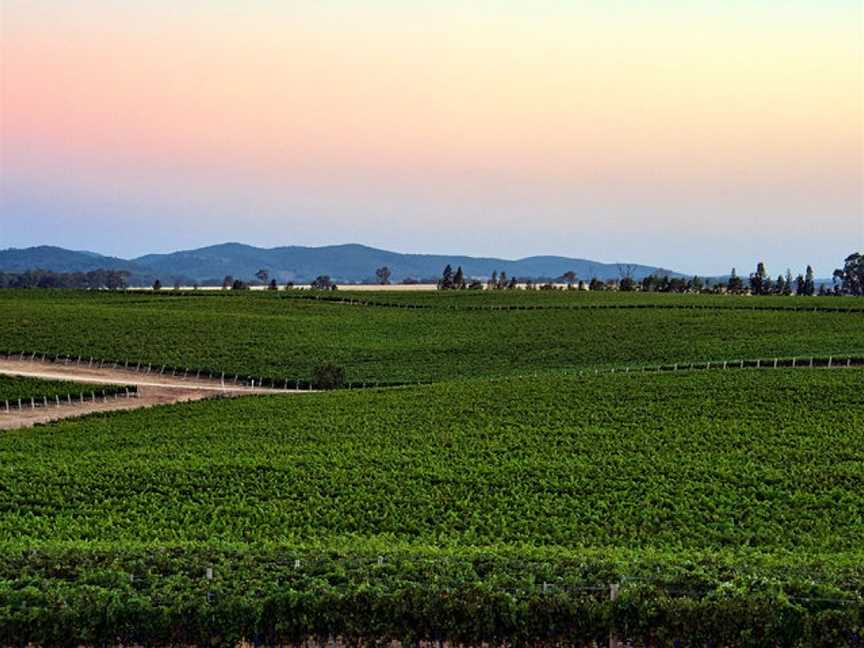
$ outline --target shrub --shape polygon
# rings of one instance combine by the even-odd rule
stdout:
[[[314,370],[313,379],[313,384],[315,388],[324,390],[341,388],[345,383],[345,369],[332,363],[325,363]]]

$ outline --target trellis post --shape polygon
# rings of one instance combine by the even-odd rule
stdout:
[[[610,627],[609,642],[608,644],[609,648],[620,648],[621,645],[615,632],[614,627]],[[618,599],[620,587],[618,583],[612,583],[609,587],[610,602],[614,603]]]

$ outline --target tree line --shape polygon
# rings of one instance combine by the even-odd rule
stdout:
[[[526,289],[552,290],[561,288],[598,291],[608,290],[679,293],[696,292],[764,295],[841,296],[864,296],[864,253],[856,252],[846,257],[843,267],[833,271],[831,287],[823,283],[817,287],[813,269],[809,264],[804,271],[793,277],[790,269],[772,279],[763,261],[758,263],[754,272],[747,277],[741,277],[733,267],[728,278],[721,280],[704,279],[700,277],[673,277],[663,274],[651,274],[637,281],[634,277],[635,266],[619,265],[619,278],[604,281],[595,276],[587,281],[579,279],[574,271],[569,271],[554,279],[515,278],[496,271],[484,282],[479,279],[468,277],[460,266],[455,270],[448,263],[436,283],[440,290],[513,290],[522,286]],[[87,272],[56,272],[36,269],[16,273],[0,272],[0,288],[57,288],[123,290],[129,286],[130,272],[122,270],[99,269]],[[337,285],[329,275],[319,275],[309,286],[316,290],[337,290]],[[227,274],[222,281],[222,289],[244,290],[251,284]],[[275,291],[280,287],[265,268],[254,274],[260,283]],[[392,273],[389,267],[384,266],[375,270],[376,279],[379,285],[389,285]],[[153,290],[162,290],[162,283],[157,279],[152,285]],[[289,290],[296,286],[289,280],[284,287]],[[180,289],[180,281],[174,281],[174,289]],[[407,278],[403,283],[418,283]]]
[[[126,271],[101,269],[85,272],[56,272],[36,269],[18,273],[0,273],[0,288],[39,288],[48,289],[55,288],[78,289],[96,289],[119,290],[127,288],[130,273]]]
[[[520,279],[507,276],[506,272],[494,271],[485,284],[486,290],[513,290],[523,285],[525,289],[549,290],[562,288],[597,291],[613,290],[628,292],[632,291],[678,293],[727,293],[731,294],[825,296],[864,296],[864,254],[857,252],[849,255],[844,261],[844,266],[835,270],[833,274],[833,284],[830,288],[823,283],[817,288],[813,268],[809,264],[803,272],[794,277],[789,269],[775,279],[770,278],[763,261],[758,263],[754,272],[746,278],[739,276],[733,267],[727,280],[704,279],[698,276],[688,277],[674,277],[664,274],[651,274],[637,281],[634,277],[635,266],[619,265],[619,278],[604,281],[595,276],[588,281],[580,280],[574,271],[567,271],[555,279],[538,281],[530,278]],[[461,266],[454,270],[448,263],[437,283],[439,290],[483,289],[484,285],[480,280],[466,277]]]

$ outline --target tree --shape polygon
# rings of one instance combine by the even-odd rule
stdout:
[[[275,278],[270,281],[269,288],[269,290],[273,291],[277,291],[278,290],[278,286]]]
[[[466,283],[463,271],[461,266],[459,266],[453,278],[453,288],[458,289],[463,289],[466,287]]]
[[[333,290],[335,285],[332,281],[329,275],[320,275],[310,284],[310,288],[314,290]]]
[[[683,293],[687,292],[691,285],[689,281],[680,277],[671,278],[666,277],[664,280],[664,291],[674,293]]]
[[[736,272],[736,269],[733,267],[731,271],[730,276],[727,287],[728,292],[735,294],[743,291],[743,282]]]
[[[226,275],[223,280],[222,287],[223,291],[232,287],[234,283],[234,278],[230,275]]]
[[[805,278],[802,274],[798,274],[795,280],[795,284],[796,288],[795,289],[796,295],[804,295]]]
[[[814,273],[812,268],[809,264],[806,268],[804,281],[803,286],[803,292],[799,293],[807,296],[813,296],[816,291]]]
[[[777,279],[774,285],[774,293],[778,295],[785,294],[786,288],[786,284],[784,276],[782,275],[778,275]]]
[[[836,269],[833,274],[834,278],[841,284],[839,289],[842,294],[856,296],[864,296],[864,253],[856,252],[845,258],[843,269]]]
[[[481,281],[477,279],[472,279],[469,284],[468,287],[469,290],[481,290],[483,289],[483,285]]]
[[[784,286],[783,295],[788,296],[792,294],[793,286],[793,279],[791,269],[787,268],[787,270],[784,279]]]
[[[444,290],[453,288],[453,271],[451,266],[447,264],[444,269],[441,278],[438,283],[438,288]]]
[[[313,374],[313,384],[316,389],[327,390],[336,389],[342,387],[345,382],[345,369],[332,363],[325,363],[316,368]]]
[[[640,283],[641,290],[645,292],[652,292],[657,290],[662,283],[659,277],[653,274],[643,277]]]
[[[287,281],[285,287],[286,290],[293,290],[294,288],[294,282],[292,281]]]
[[[130,273],[126,271],[108,271],[106,275],[106,281],[105,286],[110,290],[125,289],[128,284],[128,280]]]
[[[269,272],[265,269],[260,269],[256,272],[255,277],[263,284],[268,284]]]
[[[628,275],[621,278],[619,282],[619,290],[627,292],[635,291],[637,285],[635,281],[632,276]]]
[[[627,292],[634,291],[637,285],[634,277],[636,266],[631,264],[617,264],[619,277],[618,286],[619,290]]]
[[[161,290],[162,286],[161,281],[157,278],[154,282],[152,287],[153,291],[157,291]]]
[[[704,282],[700,276],[694,276],[691,281],[691,289],[696,292],[702,292],[705,286]]]
[[[606,289],[606,285],[600,280],[596,277],[592,277],[589,284],[589,291],[602,291]]]
[[[571,270],[566,272],[562,275],[562,279],[567,283],[568,287],[572,287],[577,281],[577,276],[575,272]]]
[[[389,285],[390,283],[391,271],[388,266],[384,266],[376,269],[376,277],[379,285]]]
[[[498,275],[497,271],[493,271],[492,275],[487,283],[487,288],[491,289],[495,289],[499,287],[498,284]]]
[[[767,294],[770,290],[770,281],[768,278],[764,263],[760,261],[757,265],[756,272],[750,275],[750,285],[752,294],[757,295],[762,295]]]
[[[248,288],[248,286],[242,281],[238,279],[235,279],[232,284],[231,287],[232,290],[243,290]]]

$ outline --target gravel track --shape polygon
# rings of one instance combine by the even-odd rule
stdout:
[[[114,385],[136,385],[138,394],[132,397],[121,396],[81,403],[61,401],[59,406],[50,403],[47,407],[12,409],[9,413],[0,407],[0,430],[9,430],[92,413],[136,409],[180,402],[186,402],[218,397],[234,397],[259,394],[295,394],[301,392],[293,390],[242,387],[220,381],[190,377],[185,379],[155,374],[144,374],[124,369],[101,368],[34,360],[0,359],[0,374],[49,380],[63,380],[82,384],[82,392],[87,392],[83,385],[91,384]]]

